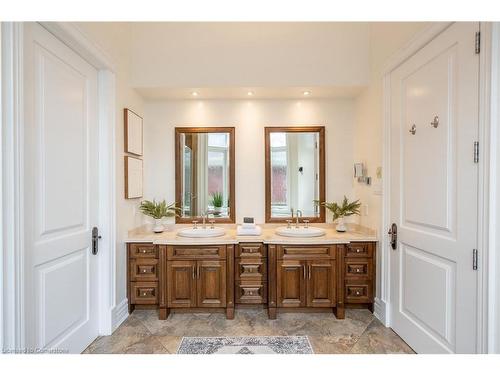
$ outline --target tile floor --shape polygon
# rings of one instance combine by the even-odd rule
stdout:
[[[281,313],[276,320],[267,320],[267,311],[260,309],[236,309],[235,320],[226,320],[225,315],[221,313],[208,314],[210,313],[171,314],[167,320],[159,321],[155,310],[135,310],[127,320],[110,336],[99,337],[83,353],[156,353],[175,354],[183,336],[261,336],[304,335],[308,336],[315,353],[331,354],[342,353],[414,353],[410,347],[396,334],[389,328],[384,327],[368,310],[346,310],[346,320],[337,320],[332,313]]]

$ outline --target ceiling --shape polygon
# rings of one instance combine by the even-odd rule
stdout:
[[[309,98],[339,98],[356,96],[369,82],[370,66],[369,24],[350,22],[321,22],[317,23],[299,22],[241,22],[150,22],[131,24],[131,48],[130,73],[131,85],[147,99],[180,99],[193,98],[192,91],[199,92],[198,98],[217,99],[224,98],[237,99],[248,98],[247,92],[252,90],[254,99],[284,98],[304,98],[303,91],[311,91]]]
[[[265,99],[308,99],[355,98],[364,88],[360,86],[354,86],[350,87],[278,87],[274,88],[266,87],[241,87],[223,88],[219,87],[203,88],[136,88],[137,92],[146,99],[153,100],[214,99],[250,99],[254,100]]]

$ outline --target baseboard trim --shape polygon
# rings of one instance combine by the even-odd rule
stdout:
[[[112,332],[113,332],[126,320],[129,315],[128,310],[128,300],[129,299],[125,298],[118,304],[112,309]]]
[[[387,320],[386,308],[387,308],[386,302],[378,298],[375,298],[374,305],[374,315],[387,327],[389,327],[389,323]]]

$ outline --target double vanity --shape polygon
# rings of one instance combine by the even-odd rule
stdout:
[[[160,319],[166,319],[171,311],[225,311],[227,318],[233,319],[235,308],[253,305],[267,307],[269,319],[275,319],[279,311],[333,311],[339,319],[344,318],[345,308],[357,307],[373,309],[374,298],[376,237],[373,231],[354,226],[345,233],[336,232],[333,224],[326,224],[325,202],[326,198],[325,128],[321,126],[302,126],[282,127],[264,127],[265,159],[265,202],[255,202],[255,209],[262,204],[265,212],[262,230],[251,225],[252,219],[246,218],[244,227],[238,231],[236,226],[235,151],[235,127],[175,127],[175,201],[179,211],[175,226],[166,232],[157,235],[144,227],[131,231],[127,239],[128,253],[128,299],[130,312],[136,307],[159,309]]]
[[[308,312],[329,310],[334,312],[337,318],[344,319],[345,308],[368,308],[373,311],[375,276],[376,237],[374,232],[354,225],[345,233],[336,232],[333,225],[319,223],[307,228],[264,223],[262,233],[257,236],[238,236],[235,225],[221,224],[214,227],[196,228],[186,225],[177,225],[168,232],[156,234],[144,227],[130,231],[127,239],[128,289],[129,312],[137,307],[158,309],[160,319],[166,319],[171,312],[225,311],[228,320],[233,318],[235,308],[247,306],[260,306],[267,308],[269,319],[275,319],[278,312],[295,311]]]

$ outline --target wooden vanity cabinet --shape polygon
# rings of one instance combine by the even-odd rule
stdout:
[[[159,283],[160,277],[159,257],[158,246],[152,244],[140,243],[129,243],[127,247],[128,252],[127,257],[127,293],[129,314],[133,311],[136,305],[141,305],[145,307],[157,308],[159,303],[160,291]]]
[[[212,308],[225,308],[228,319],[234,318],[234,245],[192,245],[174,246],[168,245],[167,249],[166,280],[167,308],[195,308],[199,309]]]
[[[235,302],[239,305],[262,305],[267,304],[267,294],[268,286],[267,282],[268,276],[267,253],[267,246],[261,243],[241,243],[236,246],[235,271]]]
[[[127,291],[130,313],[136,306],[158,309],[160,319],[166,319],[170,309],[195,309],[200,310],[225,309],[228,319],[233,319],[235,305],[267,305],[270,319],[275,319],[278,309],[296,309],[300,311],[317,311],[321,308],[333,309],[338,319],[343,319],[345,315],[344,308],[369,308],[373,313],[375,290],[375,268],[376,242],[352,242],[348,244],[326,245],[280,245],[247,242],[236,245],[156,245],[149,243],[128,243],[127,248]]]
[[[376,242],[352,242],[349,244],[345,245],[345,250],[343,258],[343,296],[346,308],[369,308],[373,313],[374,307],[375,285],[376,280],[375,275]]]
[[[333,308],[337,306],[336,289],[339,281],[338,276],[337,250],[335,245],[269,245],[269,253],[273,252],[276,258],[269,261],[276,264],[275,283],[269,287],[276,290],[275,296],[271,297],[276,301],[269,301],[276,304],[276,308]],[[276,310],[272,306],[269,310],[269,318],[275,318]]]
[[[218,260],[209,261],[177,260],[167,262],[167,294],[168,298],[167,307],[172,308],[209,307],[216,307],[220,308],[226,306],[226,262]]]

